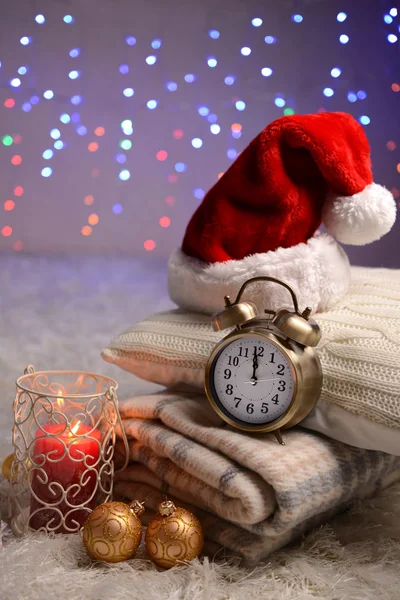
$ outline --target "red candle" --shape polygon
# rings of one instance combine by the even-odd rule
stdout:
[[[33,529],[45,527],[58,533],[67,533],[73,530],[77,531],[84,523],[90,511],[96,507],[98,463],[100,454],[100,446],[101,434],[99,430],[78,422],[75,426],[70,429],[65,430],[65,425],[53,423],[43,426],[43,430],[37,430],[35,436],[33,458],[34,467],[31,472],[31,487],[32,491],[29,526]],[[65,523],[61,522],[64,516]],[[82,508],[83,504],[87,510]]]

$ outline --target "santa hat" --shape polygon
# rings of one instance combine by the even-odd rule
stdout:
[[[396,206],[391,193],[372,179],[369,144],[362,126],[349,114],[337,112],[282,117],[267,126],[249,145],[208,193],[189,222],[181,248],[172,253],[168,268],[170,297],[181,307],[210,314],[222,308],[225,295],[235,296],[243,282],[251,277],[266,275],[280,278],[293,287],[298,297],[300,308],[311,306],[315,312],[329,309],[346,293],[350,280],[349,262],[343,250],[330,235],[316,233],[322,221],[329,232],[339,241],[346,244],[363,245],[379,239],[392,228],[396,215]],[[290,298],[284,288],[271,284],[256,284],[246,293],[259,307],[276,309],[290,305]]]

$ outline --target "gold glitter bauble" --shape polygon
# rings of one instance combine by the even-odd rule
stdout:
[[[149,524],[146,531],[145,539],[147,552],[151,560],[157,565],[164,568],[169,568],[182,563],[185,561],[189,561],[200,555],[204,542],[203,530],[199,521],[192,513],[185,509],[180,507],[175,507],[171,501],[167,501],[160,504],[159,512]]]
[[[11,481],[15,481],[18,475],[18,471],[21,469],[25,469],[25,472],[30,472],[28,471],[32,468],[32,464],[29,458],[26,458],[23,463],[16,462],[13,467],[14,459],[14,454],[10,454],[10,455],[6,457],[2,464],[2,474],[7,480]]]
[[[11,467],[14,459],[14,454],[11,454],[6,458],[2,464],[2,473],[5,478],[9,480],[10,480],[11,471]]]
[[[93,510],[86,521],[83,528],[83,541],[90,557],[96,560],[114,563],[132,558],[140,544],[142,533],[142,525],[138,516],[144,512],[144,507],[140,502],[135,501],[130,505],[120,502],[107,502],[100,505]]]

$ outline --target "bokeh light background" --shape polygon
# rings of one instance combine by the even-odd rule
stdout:
[[[266,124],[284,114],[346,110],[363,124],[371,143],[375,181],[387,186],[400,201],[400,65],[399,58],[400,19],[394,2],[383,0],[300,1],[274,0],[191,0],[4,0],[0,5],[0,162],[0,252],[54,253],[125,254],[148,259],[155,257],[164,258],[180,243],[188,220],[206,192],[229,166],[237,155]],[[353,263],[400,267],[399,224],[382,242],[363,248],[347,248]]]

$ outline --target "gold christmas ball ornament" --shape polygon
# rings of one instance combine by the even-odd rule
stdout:
[[[28,456],[24,462],[17,462],[13,467],[14,459],[14,454],[10,454],[10,455],[6,457],[2,464],[2,473],[3,477],[10,481],[14,481],[18,474],[19,469],[24,469],[27,473],[30,469],[32,464]]]
[[[148,555],[153,562],[158,566],[164,568],[169,568],[187,561],[191,561],[200,555],[204,544],[204,537],[202,527],[199,521],[192,513],[185,509],[180,507],[176,507],[172,501],[163,501],[159,507],[159,512],[149,524],[146,531],[145,542]]]
[[[93,510],[86,521],[83,528],[83,542],[90,557],[96,560],[115,563],[132,558],[140,543],[142,535],[142,525],[139,517],[145,511],[143,504],[135,499],[130,505],[120,502],[107,502],[100,505]]]
[[[14,454],[11,454],[6,458],[2,464],[2,475],[8,480],[10,480],[11,472],[11,468],[14,458]]]

